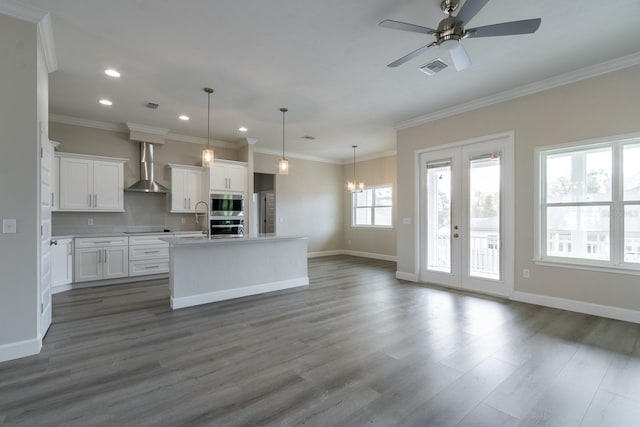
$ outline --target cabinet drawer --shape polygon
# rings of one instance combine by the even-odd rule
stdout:
[[[165,237],[171,237],[172,235],[168,233],[164,235],[142,236],[129,236],[129,245],[167,245],[169,244],[159,239]]]
[[[75,238],[75,244],[76,248],[106,247],[113,246],[128,246],[128,236],[123,237],[113,237],[91,238]]]
[[[138,276],[154,274],[161,274],[169,272],[169,260],[170,259],[166,258],[162,260],[151,260],[133,261],[129,263],[129,276]]]
[[[169,247],[168,243],[157,245],[151,245],[129,246],[129,258],[131,261],[149,259],[154,259],[169,258]]]

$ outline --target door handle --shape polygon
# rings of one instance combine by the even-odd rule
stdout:
[[[453,236],[454,238],[458,238],[459,236],[459,234],[458,233],[454,233]]]
[[[59,242],[55,239],[51,239],[53,240],[49,240],[51,241],[49,242],[50,246],[57,245],[58,243]]]

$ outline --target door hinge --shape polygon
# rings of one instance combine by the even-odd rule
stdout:
[[[40,151],[40,157],[43,158],[43,149],[41,146]]]
[[[44,311],[44,305],[45,304],[41,303],[41,313],[45,312]]]
[[[43,226],[42,224],[40,227],[40,233],[42,237],[44,235]]]

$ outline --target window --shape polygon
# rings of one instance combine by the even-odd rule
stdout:
[[[376,187],[369,187],[360,192],[352,193],[352,204],[353,208],[352,219],[352,226],[357,227],[375,227],[388,228],[392,227],[392,187],[388,185]]]
[[[537,259],[541,261],[558,262],[580,265],[620,269],[640,269],[639,243],[640,239],[640,136],[634,135],[587,143],[538,150],[539,195],[537,210]]]

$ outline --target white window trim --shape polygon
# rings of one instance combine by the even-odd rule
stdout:
[[[599,146],[610,146],[614,144],[636,143],[640,141],[640,133],[632,133],[619,135],[539,147],[535,147],[534,162],[534,254],[533,262],[538,265],[625,274],[640,275],[640,265],[636,266],[629,263],[624,263],[620,249],[620,241],[623,237],[622,227],[613,227],[613,217],[619,215],[611,209],[611,229],[610,227],[612,261],[589,260],[580,258],[575,259],[562,257],[543,256],[542,242],[544,241],[544,233],[546,229],[541,212],[543,204],[543,181],[546,174],[542,161],[543,153],[556,153],[569,152],[579,149],[597,148]],[[622,179],[620,171],[622,156],[614,159],[614,181],[618,182]],[[616,193],[620,203],[624,206],[622,198],[622,184],[612,183],[612,193]],[[618,265],[612,262],[618,258]],[[596,204],[606,204],[606,202]]]
[[[391,226],[383,225],[355,225],[355,210],[356,206],[354,205],[355,193],[351,194],[351,228],[366,229],[391,230],[393,230],[394,219],[393,212],[393,199],[394,189],[392,184],[378,184],[380,185],[365,186],[363,190],[374,190],[378,188],[391,188],[392,194],[391,215]],[[375,205],[370,208],[375,208]]]

